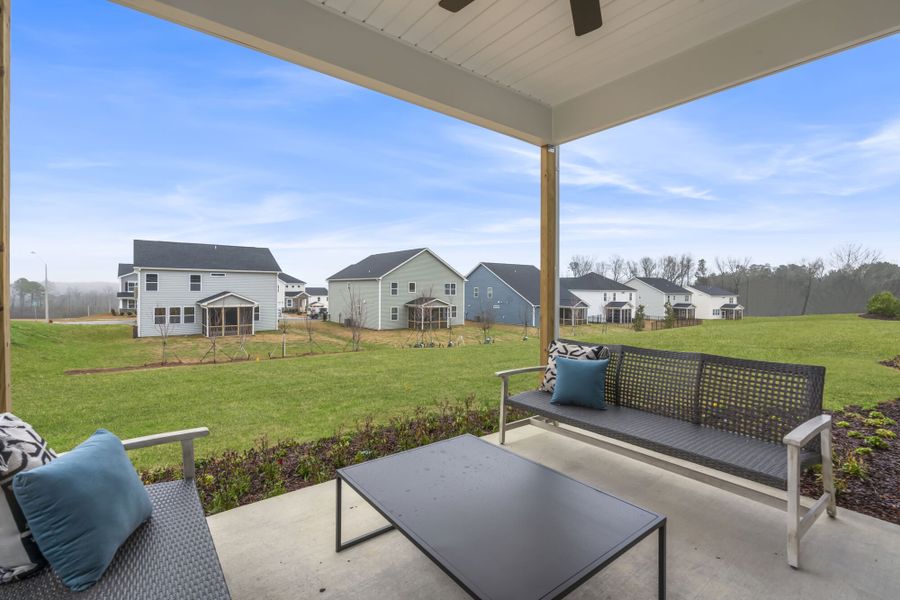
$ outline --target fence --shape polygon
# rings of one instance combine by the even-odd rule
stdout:
[[[702,325],[703,321],[699,319],[675,319],[671,328],[676,328],[696,326]],[[651,331],[666,329],[666,322],[663,320],[651,320],[653,321],[648,321]]]

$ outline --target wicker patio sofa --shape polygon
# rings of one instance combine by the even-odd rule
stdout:
[[[509,396],[510,376],[544,370],[543,366],[501,371],[500,444],[505,443],[506,430],[524,425],[533,425],[620,453],[783,509],[787,511],[787,561],[794,569],[799,566],[799,539],[824,510],[833,518],[836,514],[831,449],[831,416],[822,413],[824,367],[753,361],[704,354],[673,352],[612,345],[605,389],[607,411],[550,404],[550,393],[534,390]],[[803,469],[821,463],[824,494],[807,509],[801,506],[798,480]],[[535,416],[506,424],[507,407],[515,407]]]
[[[194,460],[193,439],[209,434],[207,427],[154,435],[122,441],[126,451],[167,443],[181,442],[183,480],[151,484],[146,486],[153,505],[152,517],[134,532],[120,549],[100,581],[86,591],[76,593],[67,589],[48,566],[35,575],[21,581],[0,585],[0,600],[47,600],[68,599],[89,600],[125,599],[134,600],[188,599],[205,600],[229,600],[230,596],[194,482]]]

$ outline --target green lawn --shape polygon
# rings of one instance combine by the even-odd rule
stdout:
[[[498,344],[483,346],[473,342],[478,332],[471,326],[459,330],[468,340],[464,347],[426,350],[406,348],[409,332],[371,334],[361,353],[340,352],[345,346],[343,330],[321,323],[317,338],[329,353],[282,360],[267,360],[268,352],[276,351],[278,335],[259,336],[247,347],[260,361],[74,376],[64,374],[64,370],[133,365],[158,360],[158,342],[131,339],[128,326],[76,326],[14,321],[12,328],[13,392],[14,412],[37,427],[59,451],[68,449],[102,426],[124,438],[205,424],[213,433],[197,447],[201,455],[229,448],[245,448],[259,437],[309,439],[324,436],[369,416],[379,421],[409,413],[417,406],[434,407],[440,401],[460,401],[471,395],[480,403],[495,403],[499,387],[493,371],[537,363],[538,345],[535,335],[523,342],[517,328],[497,328]],[[877,364],[900,353],[900,322],[865,320],[849,314],[806,317],[756,318],[738,322],[709,322],[700,327],[640,333],[611,328],[604,334],[599,326],[580,327],[574,337],[587,340],[827,366],[826,406],[833,409],[849,404],[869,405],[900,396],[900,372]],[[178,462],[177,449],[147,449],[133,455],[138,466]],[[196,360],[205,351],[206,341],[197,338],[175,341],[175,349],[182,358]],[[293,341],[288,352],[307,351]],[[536,380],[527,376],[520,385],[534,384]]]

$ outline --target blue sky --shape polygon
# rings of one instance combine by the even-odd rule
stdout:
[[[481,260],[538,263],[538,151],[535,147],[106,2],[46,0],[14,3],[12,33],[12,277],[40,278],[42,266],[29,252],[36,249],[50,264],[52,281],[114,281],[116,262],[130,260],[132,238],[270,246],[285,271],[316,285],[337,270],[373,252],[428,245],[464,273]],[[896,36],[562,146],[562,258],[579,252],[603,258],[615,253],[632,258],[690,251],[695,257],[749,256],[756,262],[780,263],[826,255],[836,245],[853,240],[880,249],[888,260],[900,261],[900,37]]]

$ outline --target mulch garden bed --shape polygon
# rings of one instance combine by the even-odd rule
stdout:
[[[893,368],[900,370],[900,354],[891,359],[880,361],[881,365]]]
[[[833,414],[833,435],[834,459],[838,506],[865,514],[900,525],[900,438],[900,425],[900,399],[880,404],[875,410],[867,411],[851,406]],[[801,485],[802,494],[817,498],[822,493],[818,472],[804,474]]]
[[[466,433],[480,436],[495,432],[498,424],[498,409],[475,406],[470,400],[458,405],[443,405],[431,413],[419,408],[412,417],[393,420],[386,425],[376,426],[370,421],[359,423],[353,428],[330,437],[308,442],[284,441],[272,444],[262,438],[254,448],[242,452],[230,451],[198,461],[196,475],[198,489],[206,514],[212,514],[333,479],[338,468],[417,447]],[[837,500],[839,506],[895,523],[900,524],[900,439],[895,439],[900,433],[900,399],[883,403],[873,411],[864,411],[852,406],[835,414],[833,430]],[[145,484],[181,478],[180,465],[141,472]],[[802,494],[817,498],[822,493],[819,472],[808,472],[802,478]],[[526,417],[524,413],[510,409],[509,420]]]

